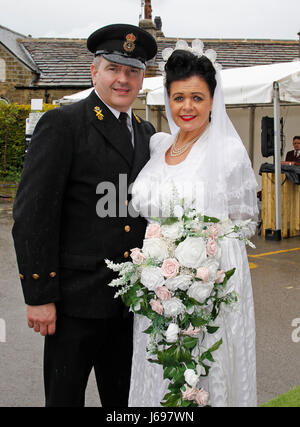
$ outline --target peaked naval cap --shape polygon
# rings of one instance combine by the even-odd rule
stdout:
[[[151,34],[144,30],[136,26],[127,24],[112,24],[99,29],[90,35],[87,40],[87,48],[96,56],[102,55],[108,61],[141,69],[145,69],[145,63],[156,55],[157,51],[157,45],[155,40]]]

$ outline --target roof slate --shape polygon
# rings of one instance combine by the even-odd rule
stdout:
[[[36,39],[26,38],[18,41],[28,52],[39,69],[41,73],[38,85],[72,86],[87,87],[91,87],[90,66],[94,56],[86,49],[86,39]],[[264,65],[281,62],[289,62],[299,56],[299,43],[295,40],[246,40],[202,39],[206,49],[214,49],[217,53],[217,61],[225,68],[244,67],[258,65]],[[158,64],[162,59],[161,54],[162,50],[167,47],[174,47],[177,39],[173,38],[158,37],[157,41],[158,45],[158,52],[154,69],[157,75],[159,75]],[[184,39],[190,42],[190,39]]]
[[[25,36],[0,25],[0,43],[1,43],[30,69],[37,72],[37,67],[36,65],[28,53],[28,52],[19,42],[18,44],[18,39],[22,38]]]
[[[273,63],[293,61],[296,57],[299,57],[299,42],[295,40],[255,40],[247,39],[243,40],[225,39],[202,39],[204,46],[204,50],[213,49],[217,52],[217,62],[221,64],[224,69],[239,67],[245,67],[259,65],[268,65]],[[171,38],[160,38],[157,40],[158,44],[158,49],[157,62],[161,61],[161,53],[164,48],[169,47],[174,48],[177,39]],[[184,39],[190,44],[193,39]]]
[[[19,41],[28,51],[38,67],[41,73],[38,85],[50,85],[89,87],[91,86],[90,65],[93,59],[93,55],[86,49],[86,40],[80,39],[24,39]]]

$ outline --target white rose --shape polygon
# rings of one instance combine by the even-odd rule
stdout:
[[[188,369],[184,372],[184,376],[186,383],[192,387],[196,387],[199,380],[199,376],[197,375],[196,374],[193,369]]]
[[[174,297],[168,300],[164,301],[162,301],[162,304],[164,309],[164,313],[165,317],[175,317],[179,315],[179,314],[183,314],[185,311],[185,307],[184,305],[178,298]]]
[[[140,278],[142,284],[151,291],[154,291],[158,286],[162,286],[164,283],[164,278],[162,274],[161,269],[158,267],[147,267],[142,270],[141,276],[141,280]]]
[[[178,325],[174,323],[170,323],[166,332],[165,333],[167,342],[173,343],[177,341],[178,337],[179,329]]]
[[[175,205],[174,208],[173,213],[174,211],[174,216],[178,218],[179,219],[181,219],[184,213],[184,211],[183,207],[179,205]]]
[[[200,303],[204,303],[205,301],[210,295],[212,291],[214,286],[212,282],[204,282],[198,283],[200,282],[194,282],[188,290],[187,293],[188,296],[194,299]]]
[[[174,292],[178,289],[182,290],[184,291],[188,289],[192,282],[192,277],[188,275],[179,275],[173,278],[170,278],[166,280],[165,284],[170,291]]]
[[[161,227],[163,236],[166,238],[173,240],[176,240],[183,236],[184,229],[183,224],[180,222],[176,222],[170,225],[164,225]]]
[[[181,265],[190,268],[196,268],[200,267],[202,263],[207,259],[206,250],[206,245],[203,239],[201,238],[187,237],[184,241],[179,244],[175,251],[175,255]]]
[[[146,254],[148,257],[158,259],[156,260],[162,261],[167,258],[169,257],[167,246],[164,241],[159,238],[152,238],[150,239],[145,239],[143,243],[143,245],[142,252]]]

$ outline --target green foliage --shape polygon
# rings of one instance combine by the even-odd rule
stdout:
[[[10,179],[12,174],[15,177],[18,172],[22,170],[24,158],[25,144],[25,121],[30,112],[30,106],[19,106],[15,104],[5,104],[0,106],[0,176]]]
[[[0,179],[4,178],[7,180],[18,182],[19,180],[23,166],[25,150],[25,138],[26,118],[28,118],[31,111],[30,105],[6,104],[0,104]],[[49,104],[45,104],[42,111],[47,111],[51,109],[55,107]]]
[[[300,386],[296,386],[298,387],[292,389],[285,393],[259,406],[262,407],[300,407]]]

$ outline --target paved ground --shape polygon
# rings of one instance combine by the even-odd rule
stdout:
[[[251,270],[255,303],[257,335],[257,364],[258,402],[262,403],[300,384],[300,342],[292,338],[293,331],[296,338],[300,336],[292,325],[293,319],[300,319],[300,238],[292,238],[272,243],[258,236],[253,240],[257,249],[248,249]],[[11,234],[12,220],[9,206],[2,202],[0,206],[0,364],[0,407],[35,407],[44,406],[42,374],[42,360],[43,338],[27,327],[23,299],[19,282]],[[87,388],[86,406],[100,406],[93,374]]]

